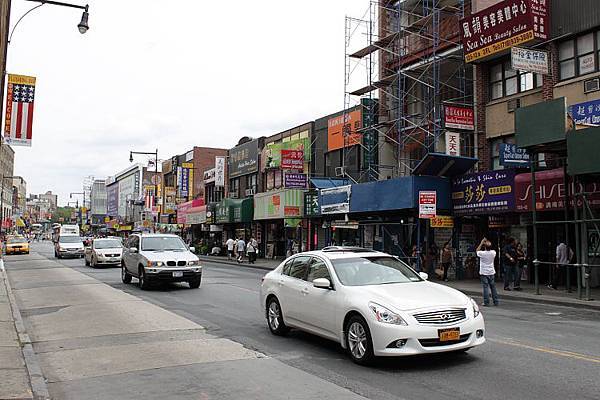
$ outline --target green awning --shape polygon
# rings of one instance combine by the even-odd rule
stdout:
[[[252,198],[238,199],[230,199],[228,198],[223,200],[216,205],[216,223],[220,224],[227,223],[242,223],[251,222],[253,218],[253,202]]]

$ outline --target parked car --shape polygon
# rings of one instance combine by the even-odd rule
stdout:
[[[86,266],[91,266],[95,268],[99,265],[121,265],[123,250],[122,243],[119,239],[109,238],[97,238],[92,240],[89,246],[85,248],[85,262]]]
[[[29,245],[29,241],[25,237],[21,236],[8,236],[6,242],[5,249],[6,255],[13,254],[29,254],[30,250]]]
[[[339,342],[348,352],[353,361],[360,364],[367,364],[376,356],[402,356],[453,351],[464,351],[484,343],[484,320],[475,301],[459,291],[446,286],[427,281],[427,273],[418,273],[396,257],[384,253],[359,248],[329,247],[322,250],[296,254],[283,262],[274,270],[266,274],[261,285],[260,301],[270,330],[275,335],[285,334],[291,326]]]
[[[166,282],[188,282],[190,288],[197,288],[201,285],[202,268],[198,258],[194,253],[194,248],[188,248],[179,236],[170,234],[148,234],[138,233],[130,236],[126,243],[121,264],[122,268],[122,281],[129,284],[134,276],[138,279],[140,288],[144,290],[149,288],[153,283]]]
[[[55,257],[60,258],[68,257],[79,258],[84,258],[84,245],[82,239],[79,235],[66,234],[59,236],[55,245]]]

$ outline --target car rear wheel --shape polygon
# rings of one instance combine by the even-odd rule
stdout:
[[[131,283],[132,279],[132,275],[128,273],[124,264],[125,263],[122,263],[121,268],[121,275],[123,283],[127,284]]]
[[[143,290],[148,290],[149,288],[149,283],[146,278],[144,268],[140,266],[138,278],[139,287]]]
[[[281,307],[276,297],[271,297],[267,303],[267,319],[269,328],[271,332],[275,335],[283,335],[287,333],[289,329],[285,324]]]
[[[368,325],[362,317],[356,315],[351,317],[346,326],[346,343],[348,352],[355,363],[362,365],[366,365],[372,362],[374,358],[371,335]]]

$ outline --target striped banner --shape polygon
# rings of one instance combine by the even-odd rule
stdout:
[[[8,78],[4,136],[7,144],[15,146],[31,146],[35,91],[36,78],[27,76],[9,74]]]

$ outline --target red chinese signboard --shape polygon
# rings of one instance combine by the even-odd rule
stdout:
[[[444,123],[446,128],[450,128],[466,130],[474,130],[474,111],[472,107],[468,107],[448,105],[444,105]]]
[[[550,0],[505,0],[474,14],[469,15],[461,20],[460,27],[466,62],[474,62],[536,39],[547,40],[549,36],[550,22],[549,10],[550,6]]]
[[[284,206],[284,216],[289,217],[300,216],[300,207],[296,206]]]
[[[564,209],[565,202],[566,188],[564,182],[564,172],[562,168],[559,168],[551,170],[536,172],[536,207],[537,211],[545,211],[560,210]],[[522,212],[531,211],[532,205],[532,194],[533,190],[530,173],[524,173],[515,176],[515,184],[516,210]],[[575,188],[570,177],[567,181],[571,184],[570,194],[583,191],[590,193],[587,196],[590,206],[596,208],[600,207],[600,182],[589,182],[584,185],[580,184]],[[572,195],[570,197],[570,205],[574,206],[574,199]],[[581,206],[580,199],[578,206]]]
[[[436,213],[437,195],[435,191],[419,191],[419,218],[427,218],[427,219],[435,217]]]
[[[302,170],[304,163],[304,154],[303,150],[295,150],[281,149],[281,163],[280,165],[281,169],[285,169]]]

